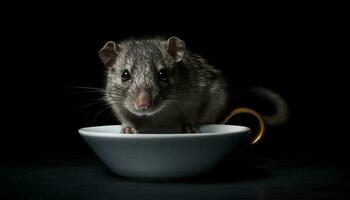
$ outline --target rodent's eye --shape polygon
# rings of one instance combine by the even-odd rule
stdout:
[[[160,70],[158,75],[160,80],[163,81],[167,81],[168,79],[168,71],[164,69],[162,69]]]
[[[124,82],[130,80],[131,78],[130,74],[128,70],[124,70],[121,76],[122,81]]]

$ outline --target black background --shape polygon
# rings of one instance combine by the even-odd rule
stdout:
[[[115,1],[114,4],[79,3],[79,5],[56,3],[52,2],[36,4],[32,2],[25,4],[18,2],[11,6],[0,5],[1,61],[1,89],[0,186],[0,199],[200,199],[234,199],[239,198],[278,199],[349,199],[349,167],[346,163],[348,148],[348,119],[347,112],[348,74],[347,48],[347,13],[338,8],[344,5],[312,4],[258,4],[249,2],[245,5],[196,2],[163,2],[152,5],[129,1],[125,2]],[[164,183],[140,182],[113,175],[101,162],[78,134],[78,129],[82,127],[117,123],[109,111],[99,112],[105,107],[101,104],[91,105],[101,96],[75,87],[103,87],[105,69],[98,57],[98,51],[108,39],[116,41],[132,36],[150,36],[154,35],[177,36],[186,42],[188,49],[201,55],[225,73],[234,94],[243,91],[252,86],[264,86],[281,94],[289,104],[290,118],[286,125],[278,127],[268,127],[266,135],[260,143],[237,158],[233,157],[201,177],[185,181]],[[253,102],[232,102],[233,107],[245,103],[263,110],[269,106],[257,100]]]
[[[3,50],[2,79],[4,108],[2,110],[1,153],[7,162],[50,157],[62,157],[74,155],[93,155],[91,151],[76,131],[81,127],[117,123],[109,110],[98,114],[103,107],[100,104],[84,107],[101,96],[93,93],[79,93],[85,91],[73,87],[104,87],[104,67],[98,57],[98,51],[107,40],[117,41],[132,36],[174,35],[186,41],[188,49],[201,55],[218,68],[224,71],[234,92],[253,86],[263,86],[279,92],[288,102],[290,107],[290,120],[283,126],[269,129],[262,143],[254,149],[253,154],[277,155],[283,157],[293,156],[336,157],[342,158],[346,151],[346,129],[342,122],[347,121],[340,114],[345,111],[346,102],[342,95],[345,91],[346,73],[342,73],[343,64],[339,61],[344,56],[342,36],[344,28],[339,21],[342,17],[326,10],[306,9],[289,10],[284,7],[278,11],[274,9],[256,12],[247,8],[241,13],[239,8],[204,10],[198,7],[193,9],[168,12],[163,9],[129,11],[131,7],[117,8],[105,8],[97,11],[83,7],[48,6],[34,10],[16,10],[5,17],[2,42]]]

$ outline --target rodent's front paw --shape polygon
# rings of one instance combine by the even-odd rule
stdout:
[[[130,127],[123,127],[121,131],[121,133],[128,134],[136,134],[137,132],[138,131],[134,128]]]

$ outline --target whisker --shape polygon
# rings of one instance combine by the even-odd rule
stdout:
[[[109,107],[109,105],[106,101],[105,96],[102,97],[97,99],[91,99],[88,101],[94,101],[94,102],[87,104],[81,107],[74,111],[77,112],[78,112],[82,110],[92,106],[95,105],[99,104],[104,105],[108,105]]]
[[[77,89],[80,91],[74,91],[66,92],[66,95],[86,94],[91,93],[95,93],[103,95],[107,94],[116,95],[127,95],[127,93],[122,91],[112,91],[108,89],[104,88],[93,87],[75,86],[70,86],[72,87],[67,87],[67,89]]]
[[[104,88],[93,87],[81,86],[71,86],[66,88],[71,89],[81,89],[92,90],[99,91],[103,91],[106,89]]]
[[[86,94],[91,93],[104,94],[105,92],[105,88],[100,88],[88,87],[72,86],[70,87],[60,88],[61,91],[56,91],[57,95],[65,96],[70,95]]]
[[[105,111],[111,108],[108,106],[104,108],[99,111],[94,118],[92,122],[92,124],[96,124],[95,123],[99,115],[103,113]]]

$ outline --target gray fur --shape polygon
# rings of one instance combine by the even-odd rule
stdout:
[[[225,82],[221,72],[210,65],[201,57],[184,49],[185,43],[177,38],[173,37],[167,40],[163,38],[143,39],[131,39],[123,41],[116,45],[107,45],[116,49],[116,56],[109,57],[111,49],[102,48],[99,56],[109,62],[104,62],[108,67],[106,89],[106,94],[108,102],[111,106],[115,114],[121,122],[124,128],[129,127],[139,130],[148,127],[173,126],[190,126],[198,124],[214,123],[218,116],[223,110],[227,100],[227,94]],[[152,95],[152,107],[145,111],[139,112],[135,110],[133,104],[140,90],[145,90]],[[158,79],[158,71],[164,68],[168,69],[169,75],[169,80],[165,82]],[[123,83],[120,76],[126,68],[131,72],[131,79]],[[169,46],[170,39],[172,44]]]

